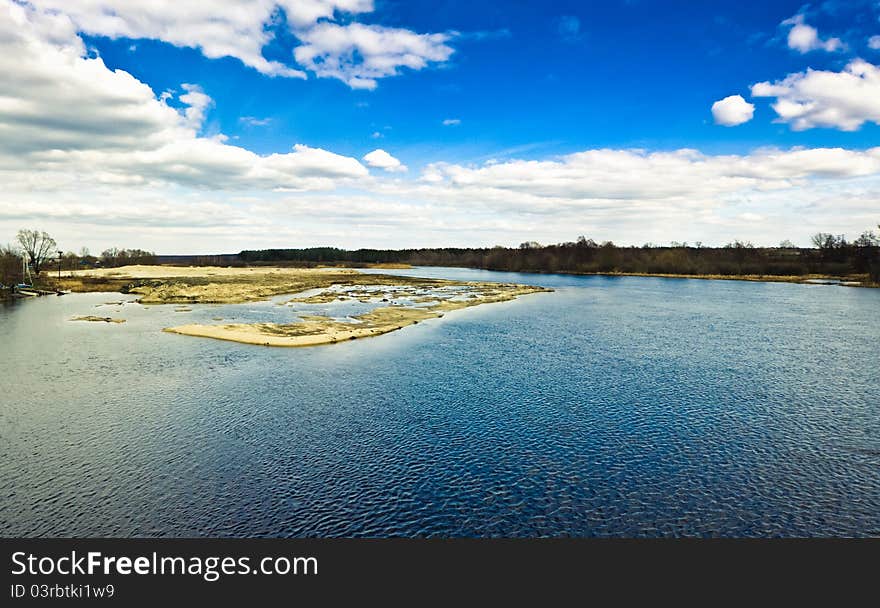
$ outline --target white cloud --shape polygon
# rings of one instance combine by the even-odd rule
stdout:
[[[709,156],[687,149],[670,152],[600,149],[571,154],[554,160],[517,160],[489,163],[477,167],[441,163],[428,166],[429,183],[473,191],[486,189],[496,192],[501,200],[514,200],[514,194],[523,197],[540,207],[549,201],[586,206],[613,201],[679,201],[685,205],[747,191],[757,190],[766,191],[788,188],[795,182],[812,179],[853,178],[880,174],[880,147],[860,153],[834,147],[804,150],[761,150],[745,156],[731,155]]]
[[[374,0],[276,0],[275,4],[283,8],[290,22],[299,27],[304,27],[315,23],[322,18],[332,18],[337,11],[351,14],[372,12],[374,8]],[[245,4],[249,6],[253,4],[253,0],[249,0]]]
[[[272,119],[267,117],[268,118],[260,118],[252,116],[243,116],[239,118],[239,122],[246,125],[250,127],[260,127],[267,126],[272,123]]]
[[[382,149],[377,149],[363,156],[363,159],[369,166],[383,169],[388,172],[405,172],[409,169],[397,159]]]
[[[849,63],[842,72],[823,71],[809,69],[805,72],[792,74],[775,83],[761,82],[752,86],[751,90],[753,97],[775,97],[776,101],[772,106],[778,115],[778,122],[790,123],[793,130],[802,130],[818,127],[830,127],[848,131],[857,130],[865,121],[880,124],[880,68],[861,59],[856,59]]]
[[[456,126],[461,124],[461,120],[459,119],[446,119],[441,122],[445,126]]]
[[[842,41],[838,38],[831,38],[824,40],[820,39],[817,29],[805,23],[803,15],[799,14],[789,19],[785,20],[782,24],[792,26],[788,33],[787,42],[789,48],[796,50],[803,54],[815,50],[823,50],[828,52],[832,52],[844,49]]]
[[[157,145],[174,137],[183,137],[187,127],[177,112],[157,100],[153,91],[126,72],[109,70],[100,58],[85,58],[86,49],[69,20],[63,16],[31,11],[7,1],[0,4],[0,71],[3,75],[3,87],[0,93],[0,145],[5,153],[23,153],[44,149],[64,150],[97,147],[108,149]]]
[[[66,0],[29,0],[32,5],[47,11],[56,11],[70,17],[78,30],[93,35],[100,35],[112,38],[150,39],[165,41],[176,46],[197,48],[208,58],[234,57],[265,74],[276,76],[305,77],[303,72],[264,58],[261,50],[271,40],[271,35],[264,27],[271,19],[277,5],[275,1],[261,0],[250,2],[231,0],[222,10],[208,2],[195,3],[172,0],[80,0],[73,2]]]
[[[156,39],[181,47],[197,48],[208,58],[233,57],[264,74],[275,76],[306,78],[306,72],[299,67],[265,59],[262,52],[274,37],[273,29],[279,26],[278,11],[283,11],[290,30],[303,44],[295,48],[295,58],[300,64],[320,77],[338,78],[353,88],[375,88],[377,79],[398,74],[400,68],[422,69],[430,63],[446,61],[453,51],[447,44],[450,34],[420,34],[404,29],[354,23],[344,25],[328,22],[341,14],[355,15],[374,11],[374,0],[225,0],[221,3],[163,0],[28,0],[37,8],[69,16],[78,31],[113,38]]]
[[[93,179],[99,183],[152,184],[160,181],[204,188],[261,188],[331,189],[337,181],[368,176],[367,169],[355,159],[299,145],[291,153],[260,156],[242,148],[224,144],[224,135],[207,138],[197,136],[212,101],[196,84],[184,84],[180,101],[185,104],[181,114],[171,108],[146,85],[122,70],[109,70],[100,58],[84,57],[85,49],[68,18],[59,14],[50,14],[5,2],[0,3],[0,70],[4,75],[4,87],[0,96],[0,170],[30,171],[36,189]]]
[[[714,103],[711,109],[716,124],[727,126],[736,126],[750,121],[753,117],[755,106],[745,101],[743,97],[739,95],[733,95],[725,98]]]
[[[180,101],[186,104],[185,115],[187,124],[195,131],[198,131],[204,123],[206,111],[213,106],[213,100],[202,89],[199,85],[185,83],[180,86],[187,92],[179,97]]]
[[[868,48],[875,50],[880,50],[880,35],[873,35],[868,40]]]
[[[75,26],[64,14],[43,12],[0,0],[0,180],[4,191],[0,206],[0,243],[10,239],[22,225],[49,230],[65,249],[137,246],[169,253],[194,253],[301,244],[380,247],[515,244],[529,238],[550,243],[582,234],[626,244],[676,239],[720,244],[737,237],[770,244],[787,237],[804,243],[812,231],[855,234],[875,224],[880,201],[880,148],[861,151],[832,148],[755,151],[749,154],[712,156],[695,151],[589,150],[560,157],[487,162],[482,164],[436,163],[425,168],[420,179],[401,179],[405,166],[385,151],[373,150],[363,163],[391,172],[374,175],[357,159],[298,144],[285,153],[262,155],[199,133],[212,100],[194,84],[182,87],[180,112],[165,103],[171,100],[122,70],[109,70],[99,57],[89,58]],[[877,79],[865,64],[820,86],[841,93],[850,81]],[[773,84],[773,95],[805,95],[800,80]],[[878,99],[873,87],[847,95],[847,106]]]
[[[423,235],[441,220],[458,227],[450,236],[461,240],[474,226],[484,226],[486,233],[480,243],[504,242],[516,244],[524,233],[546,242],[570,239],[575,230],[624,244],[640,244],[645,241],[694,240],[719,244],[744,237],[758,243],[777,244],[781,234],[807,244],[809,233],[824,230],[855,234],[874,224],[880,196],[880,147],[862,152],[834,148],[799,150],[758,150],[750,154],[711,156],[687,149],[670,152],[650,152],[638,150],[590,150],[553,159],[493,162],[477,165],[435,163],[425,168],[420,181],[375,182],[369,189],[381,201],[416,201],[438,209],[436,216],[413,227]],[[409,245],[419,245],[415,236],[406,234]],[[753,221],[759,215],[766,221]]]
[[[353,23],[344,26],[332,23],[322,22],[299,35],[303,43],[294,49],[294,55],[299,63],[320,77],[338,78],[354,89],[374,89],[379,78],[397,75],[402,67],[419,71],[432,63],[444,62],[452,55],[453,49],[446,44],[451,36],[446,34],[419,34],[403,29]]]

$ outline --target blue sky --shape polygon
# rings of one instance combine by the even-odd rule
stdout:
[[[596,147],[630,147],[660,149],[695,147],[707,152],[742,153],[763,145],[870,147],[880,141],[880,126],[870,123],[852,134],[829,128],[797,132],[774,122],[769,100],[758,101],[754,120],[733,130],[714,125],[709,106],[729,94],[747,95],[750,84],[809,68],[840,70],[854,54],[880,62],[880,51],[867,48],[867,39],[880,30],[870,11],[807,9],[820,32],[846,37],[854,52],[802,54],[787,47],[781,22],[805,7],[800,1],[763,3],[611,1],[607,2],[556,2],[385,1],[359,21],[426,32],[460,31],[452,58],[444,65],[383,80],[375,91],[356,91],[337,80],[268,78],[232,59],[210,60],[193,49],[181,49],[159,42],[86,37],[110,67],[123,68],[160,91],[178,88],[181,82],[197,81],[217,102],[204,129],[239,137],[239,144],[261,153],[286,151],[293,140],[359,156],[377,147],[373,134],[382,133],[381,145],[395,148],[404,162],[474,161],[486,156],[515,156],[522,147],[541,154],[561,154]],[[266,51],[279,58],[290,54],[295,38]],[[243,115],[272,121],[266,126],[251,126],[241,121]],[[443,126],[443,120],[460,119],[458,127]]]
[[[140,246],[165,252],[232,251],[247,247],[330,245],[348,246],[483,245],[569,240],[581,233],[626,244],[691,240],[720,244],[739,237],[770,245],[786,238],[805,244],[814,230],[857,234],[880,220],[880,1],[750,3],[629,1],[587,2],[540,1],[494,2],[371,0],[269,0],[190,3],[134,0],[0,0],[0,25],[8,28],[0,109],[0,170],[7,174],[11,199],[0,205],[0,241],[22,224],[51,227],[66,247]]]

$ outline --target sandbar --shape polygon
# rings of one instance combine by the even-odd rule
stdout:
[[[322,345],[382,335],[430,319],[442,317],[447,312],[469,307],[512,300],[522,295],[550,290],[538,287],[504,284],[466,283],[460,286],[466,289],[481,289],[481,292],[471,292],[462,298],[460,292],[453,298],[436,297],[433,304],[428,306],[384,306],[363,314],[352,317],[350,321],[342,321],[318,315],[301,316],[299,322],[284,324],[273,323],[229,324],[192,324],[166,328],[166,332],[184,335],[232,341],[247,344],[281,347],[298,347]]]
[[[552,291],[541,287],[504,283],[474,282],[362,273],[350,269],[330,268],[229,267],[128,266],[119,268],[79,271],[64,279],[66,289],[74,291],[117,291],[138,295],[141,305],[177,304],[173,312],[190,312],[192,304],[233,304],[260,301],[283,295],[291,296],[282,306],[318,305],[349,301],[377,306],[370,311],[344,319],[337,319],[326,316],[297,314],[292,310],[290,323],[242,323],[186,324],[165,328],[168,333],[226,340],[249,344],[272,346],[312,346],[381,335],[425,320],[442,317],[447,312],[479,305],[508,301],[527,294]],[[109,320],[94,316],[86,320]]]

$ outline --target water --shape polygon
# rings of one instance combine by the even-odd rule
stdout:
[[[377,338],[307,349],[274,349],[161,333],[164,326],[222,318],[238,320],[290,318],[291,310],[273,303],[194,307],[192,312],[133,304],[102,306],[120,294],[88,294],[38,298],[0,309],[0,536],[616,536],[707,535],[748,536],[879,535],[880,523],[880,290],[822,286],[713,281],[532,275],[436,268],[393,272],[463,279],[513,281],[551,286],[558,291],[457,312]],[[70,322],[70,316],[86,314],[127,318],[126,324]],[[324,312],[344,316],[358,311],[330,306]]]

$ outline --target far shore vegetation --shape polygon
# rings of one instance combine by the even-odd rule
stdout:
[[[125,278],[80,276],[71,282],[72,271],[139,265],[168,265],[242,267],[253,266],[309,267],[328,266],[403,268],[410,266],[448,266],[519,272],[653,276],[798,282],[831,279],[863,286],[880,286],[880,234],[867,230],[854,240],[848,240],[842,235],[819,233],[812,237],[812,247],[802,248],[785,240],[776,247],[757,247],[748,242],[736,240],[723,247],[708,247],[700,243],[645,244],[639,247],[621,247],[609,241],[601,242],[582,236],[573,241],[548,245],[527,241],[516,247],[469,248],[375,249],[348,250],[332,247],[248,250],[235,254],[188,256],[164,256],[136,248],[110,248],[94,256],[85,247],[77,253],[58,251],[55,239],[45,232],[36,230],[20,230],[14,245],[0,246],[0,297],[12,295],[18,284],[39,290],[121,291],[130,285]]]
[[[526,242],[515,248],[502,247],[484,248],[444,248],[389,250],[362,249],[352,251],[334,248],[278,249],[241,252],[236,259],[244,264],[343,265],[407,264],[411,265],[465,267],[502,271],[583,274],[635,275],[756,280],[778,280],[796,282],[812,279],[829,278],[857,282],[864,285],[880,285],[880,235],[867,230],[854,241],[849,241],[842,235],[819,233],[812,238],[813,248],[799,248],[786,241],[775,247],[757,247],[748,242],[735,241],[723,247],[706,247],[701,244],[676,243],[666,246],[647,244],[640,247],[620,247],[611,242],[598,243],[583,236],[574,241],[551,245]]]

